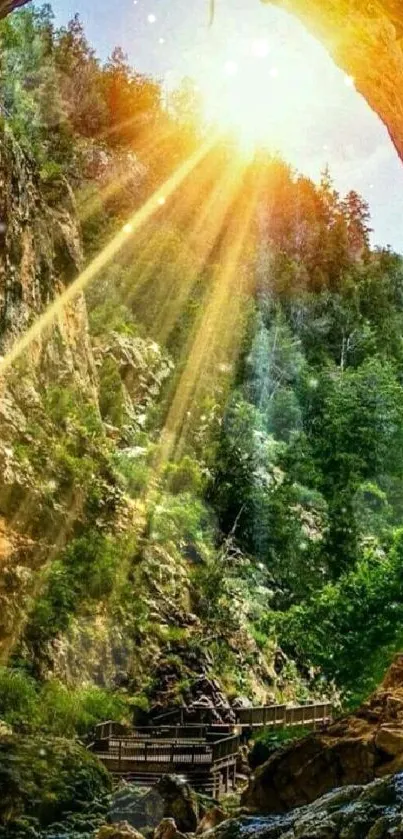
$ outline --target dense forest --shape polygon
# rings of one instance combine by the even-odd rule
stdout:
[[[6,730],[28,735],[84,736],[102,718],[129,719],[157,707],[190,702],[202,674],[230,699],[241,696],[258,703],[331,697],[344,707],[355,705],[375,687],[403,638],[403,260],[389,250],[373,248],[369,207],[354,190],[340,197],[326,168],[318,185],[262,149],[240,166],[236,146],[228,137],[213,140],[201,119],[197,92],[189,80],[168,96],[159,83],[136,72],[118,47],[104,64],[92,50],[78,17],[57,30],[49,7],[23,9],[0,23],[0,75],[1,151],[18,162],[20,174],[0,194],[0,220],[25,189],[54,214],[65,237],[68,217],[80,226],[63,251],[56,235],[51,248],[61,290],[117,235],[128,234],[116,258],[104,264],[85,289],[84,320],[78,322],[79,337],[66,353],[66,327],[59,325],[34,375],[32,358],[18,358],[6,377],[17,419],[4,436],[4,482],[0,498],[1,519],[32,541],[19,545],[20,573],[9,570],[1,589],[0,721]],[[36,314],[19,315],[25,278],[13,270],[13,260],[29,271],[29,251],[0,231],[8,248],[9,287],[0,311],[3,356]],[[36,269],[42,304],[54,296],[41,233],[36,238]],[[157,193],[159,204],[134,236],[129,219]],[[200,157],[173,191],[159,192],[175,170],[196,154]],[[29,211],[22,201],[17,218],[23,237]],[[21,389],[21,372],[33,384]],[[80,258],[72,258],[79,238]]]
[[[112,520],[118,502],[105,496],[106,487],[92,485],[91,469],[108,472],[109,492],[146,500],[148,522],[146,539],[199,558],[192,571],[201,620],[228,627],[239,620],[237,597],[244,603],[249,630],[261,650],[278,644],[302,670],[313,667],[347,696],[367,691],[400,641],[402,450],[402,262],[393,252],[371,249],[369,208],[356,192],[340,198],[326,170],[319,187],[261,151],[245,168],[223,207],[218,205],[215,183],[233,180],[234,148],[222,141],[196,171],[198,201],[213,202],[221,223],[217,230],[195,223],[195,202],[188,181],[87,291],[92,340],[99,357],[99,416],[74,393],[48,387],[45,407],[55,425],[69,426],[61,466],[87,492],[85,521],[53,567],[25,628],[24,645],[13,653],[18,667],[25,643],[35,650],[66,628],[82,597],[102,598],[113,587],[120,560],[116,544],[109,544],[108,525],[96,526],[100,503]],[[43,190],[56,202],[67,178],[75,190],[87,258],[203,139],[198,121],[198,104],[189,82],[173,95],[167,108],[159,84],[132,71],[119,48],[101,65],[90,47],[77,17],[64,29],[54,30],[50,8],[20,12],[2,23],[1,96],[5,119],[26,156],[39,170]],[[155,471],[154,451],[195,346],[194,335],[215,294],[230,240],[239,230],[246,202],[253,192],[253,218],[227,289],[226,323],[212,323],[210,347],[203,347],[187,396],[188,417],[182,409],[175,446],[162,470]],[[142,341],[162,390],[156,401],[148,394],[141,420],[130,412],[116,354],[102,353],[106,341],[123,344],[131,338]],[[20,456],[28,456],[42,481],[44,467],[53,470],[46,431],[37,426],[29,453],[19,441]],[[115,180],[99,191],[99,170],[111,166]],[[85,424],[89,446],[83,459],[78,451],[80,426]],[[113,447],[100,426],[104,422],[116,429]]]

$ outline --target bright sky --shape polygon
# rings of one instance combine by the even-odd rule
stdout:
[[[156,75],[171,88],[184,76],[193,77],[205,100],[207,113],[227,127],[231,126],[244,140],[263,139],[300,171],[317,180],[325,164],[329,162],[336,186],[343,193],[354,187],[369,201],[372,214],[375,243],[390,246],[403,253],[403,167],[382,124],[354,88],[354,82],[335,66],[324,49],[303,28],[299,22],[276,8],[261,5],[258,0],[216,0],[216,18],[212,29],[208,29],[208,1],[202,0],[96,0],[51,0],[58,24],[64,23],[78,11],[89,39],[101,57],[105,58],[117,44],[122,47],[137,70]]]

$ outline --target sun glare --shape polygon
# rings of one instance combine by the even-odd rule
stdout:
[[[212,35],[213,40],[196,58],[193,52],[189,53],[188,74],[194,81],[200,94],[203,114],[205,121],[223,134],[231,135],[244,150],[255,151],[259,146],[287,155],[290,146],[296,142],[296,133],[300,145],[309,115],[317,112],[318,102],[326,100],[330,110],[345,97],[352,94],[345,88],[355,88],[354,79],[332,68],[335,83],[333,100],[329,100],[329,78],[324,79],[318,69],[318,61],[310,61],[308,50],[304,45],[302,50],[295,43],[295,39],[286,39],[270,33],[261,36],[232,34],[227,37],[219,30]]]
[[[310,77],[309,68],[302,72],[297,58],[294,67],[288,53],[281,63],[281,56],[274,55],[269,40],[262,38],[244,42],[235,41],[226,45],[221,54],[216,54],[214,62],[201,68],[195,79],[199,90],[206,122],[213,125],[223,133],[231,134],[243,148],[252,151],[261,146],[271,147],[276,150],[281,149],[283,139],[292,129],[293,116],[298,108],[302,89],[304,93],[305,102],[309,105],[309,96],[317,96],[317,82]]]

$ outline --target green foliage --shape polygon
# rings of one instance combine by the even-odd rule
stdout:
[[[73,737],[77,735],[84,735],[91,731],[95,724],[106,719],[113,719],[118,720],[122,718],[126,709],[125,704],[122,699],[95,686],[71,689],[54,680],[45,684],[40,691],[37,713],[37,724],[38,728],[56,737]]]
[[[204,551],[212,536],[212,528],[211,513],[202,502],[197,500],[189,492],[176,495],[162,495],[160,502],[152,509],[150,521],[150,534],[155,542],[167,545],[173,544],[180,548],[185,548],[189,543],[199,547]]]
[[[177,457],[155,476],[150,458],[219,275],[216,267],[237,225],[239,209],[233,205],[212,248],[186,213],[188,183],[177,191],[171,218],[163,207],[136,237],[129,237],[118,258],[87,291],[92,339],[99,350],[113,336],[158,342],[173,358],[177,367],[157,399],[162,383],[147,360],[154,399],[140,433],[133,429],[121,367],[111,353],[103,355],[98,367],[99,413],[91,396],[70,385],[43,387],[42,406],[34,405],[28,423],[14,444],[14,454],[40,494],[52,537],[67,506],[78,513],[69,544],[52,560],[27,622],[24,641],[37,662],[56,636],[67,631],[73,618],[108,600],[113,615],[123,620],[134,638],[143,640],[147,629],[178,658],[174,644],[191,643],[176,626],[162,633],[148,622],[148,607],[142,602],[133,609],[133,593],[146,584],[144,570],[131,561],[132,542],[111,534],[123,491],[133,498],[155,489],[147,509],[141,556],[154,547],[188,568],[191,605],[203,623],[216,673],[221,671],[229,689],[248,690],[247,674],[240,672],[227,638],[245,626],[255,642],[249,656],[265,655],[277,639],[304,665],[314,664],[354,696],[370,687],[381,662],[400,641],[402,586],[401,576],[403,489],[403,262],[390,252],[371,252],[368,206],[355,191],[340,198],[326,169],[318,187],[282,163],[262,157],[259,202],[266,221],[244,249],[239,275],[249,275],[244,299],[234,285],[231,303],[242,301],[246,314],[239,321],[238,348],[227,358],[220,335],[207,361],[202,354],[180,434]],[[78,16],[58,31],[48,7],[24,9],[0,23],[0,99],[19,144],[36,160],[45,194],[54,201],[67,173],[77,188],[84,222],[86,255],[99,251],[103,242],[197,145],[200,134],[199,103],[188,81],[164,105],[160,84],[132,69],[119,47],[103,64],[89,45]],[[72,693],[54,681],[42,688],[20,671],[0,671],[0,715],[19,727],[29,718],[53,733],[86,731],[92,720],[120,713],[110,697],[94,692]],[[120,175],[113,176],[113,191],[86,183],[93,153],[111,165],[135,161],[140,185],[119,190]],[[200,206],[210,206],[218,171],[224,174],[232,151],[215,149],[194,174]],[[104,422],[115,427],[132,450],[118,451],[105,434]],[[246,171],[240,205],[253,179],[254,171]],[[202,270],[200,255],[210,251]],[[187,674],[178,687],[187,691]],[[297,681],[291,665],[286,677]]]
[[[398,560],[403,491],[403,400],[402,381],[403,273],[402,260],[389,252],[369,252],[368,206],[353,192],[341,201],[326,171],[319,189],[280,165],[269,173],[267,243],[270,254],[270,271],[258,263],[258,283],[254,318],[238,364],[238,389],[231,394],[209,466],[213,477],[208,492],[225,536],[233,534],[238,545],[265,565],[271,578],[272,594],[265,611],[251,618],[251,631],[260,649],[277,631],[279,643],[303,664],[313,663],[356,698],[371,688],[400,640],[402,582]]]
[[[118,428],[122,428],[127,418],[127,413],[124,396],[123,386],[119,371],[118,366],[114,359],[110,357],[106,357],[103,361],[99,373],[99,406],[103,420],[110,423]]]
[[[34,604],[25,632],[26,641],[36,653],[53,637],[68,628],[71,618],[83,603],[89,604],[93,601],[97,602],[110,596],[116,583],[120,566],[131,553],[131,541],[124,537],[118,538],[95,531],[87,530],[85,534],[72,540],[58,558],[54,560],[50,568],[44,590]]]
[[[336,583],[329,583],[310,601],[303,605],[296,606],[282,616],[280,636],[285,648],[320,665],[324,673],[337,679],[350,692],[350,701],[354,702],[363,697],[373,686],[379,673],[380,658],[383,671],[394,649],[398,649],[402,639],[401,629],[403,614],[401,593],[403,582],[402,570],[403,534],[399,530],[386,556],[375,546],[367,547],[355,567],[342,575]]]
[[[302,726],[294,726],[296,727],[280,728],[275,729],[268,727],[264,728],[257,732],[254,737],[254,741],[263,743],[270,747],[274,747],[277,749],[293,741],[303,738],[306,734],[306,728]]]
[[[4,836],[12,836],[14,827],[19,826],[19,819],[24,818],[38,829],[43,828],[58,820],[62,821],[68,814],[89,813],[91,806],[100,813],[106,813],[111,786],[108,774],[96,758],[79,745],[66,739],[54,739],[26,737],[6,737],[0,744],[0,783],[2,791],[0,810],[0,826],[4,827]]]
[[[13,731],[24,732],[31,734],[42,732],[58,737],[68,737],[73,738],[77,735],[84,735],[89,733],[95,724],[105,719],[122,719],[126,710],[126,705],[118,696],[94,686],[75,688],[69,688],[56,680],[51,680],[44,683],[37,682],[23,670],[3,667],[0,670],[0,719],[12,727]]]
[[[199,464],[187,454],[179,463],[169,463],[166,469],[167,487],[172,494],[177,495],[183,493],[190,493],[196,496],[201,496],[205,484],[205,480]]]
[[[254,770],[259,766],[266,762],[276,751],[284,746],[292,744],[307,735],[306,728],[302,727],[294,727],[292,728],[277,728],[274,730],[271,728],[264,728],[255,734],[252,747],[249,754],[248,758],[251,769]]]
[[[14,727],[20,728],[29,727],[36,716],[36,712],[38,700],[38,692],[36,682],[22,671],[9,669],[5,667],[0,667],[0,719]]]
[[[132,497],[136,497],[147,488],[150,473],[150,468],[147,457],[141,456],[131,456],[120,451],[115,458],[116,469],[122,479],[125,490]]]

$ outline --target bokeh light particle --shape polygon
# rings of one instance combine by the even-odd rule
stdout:
[[[232,60],[228,60],[225,64],[224,68],[227,75],[231,76],[235,75],[238,71],[238,66],[236,62]]]

